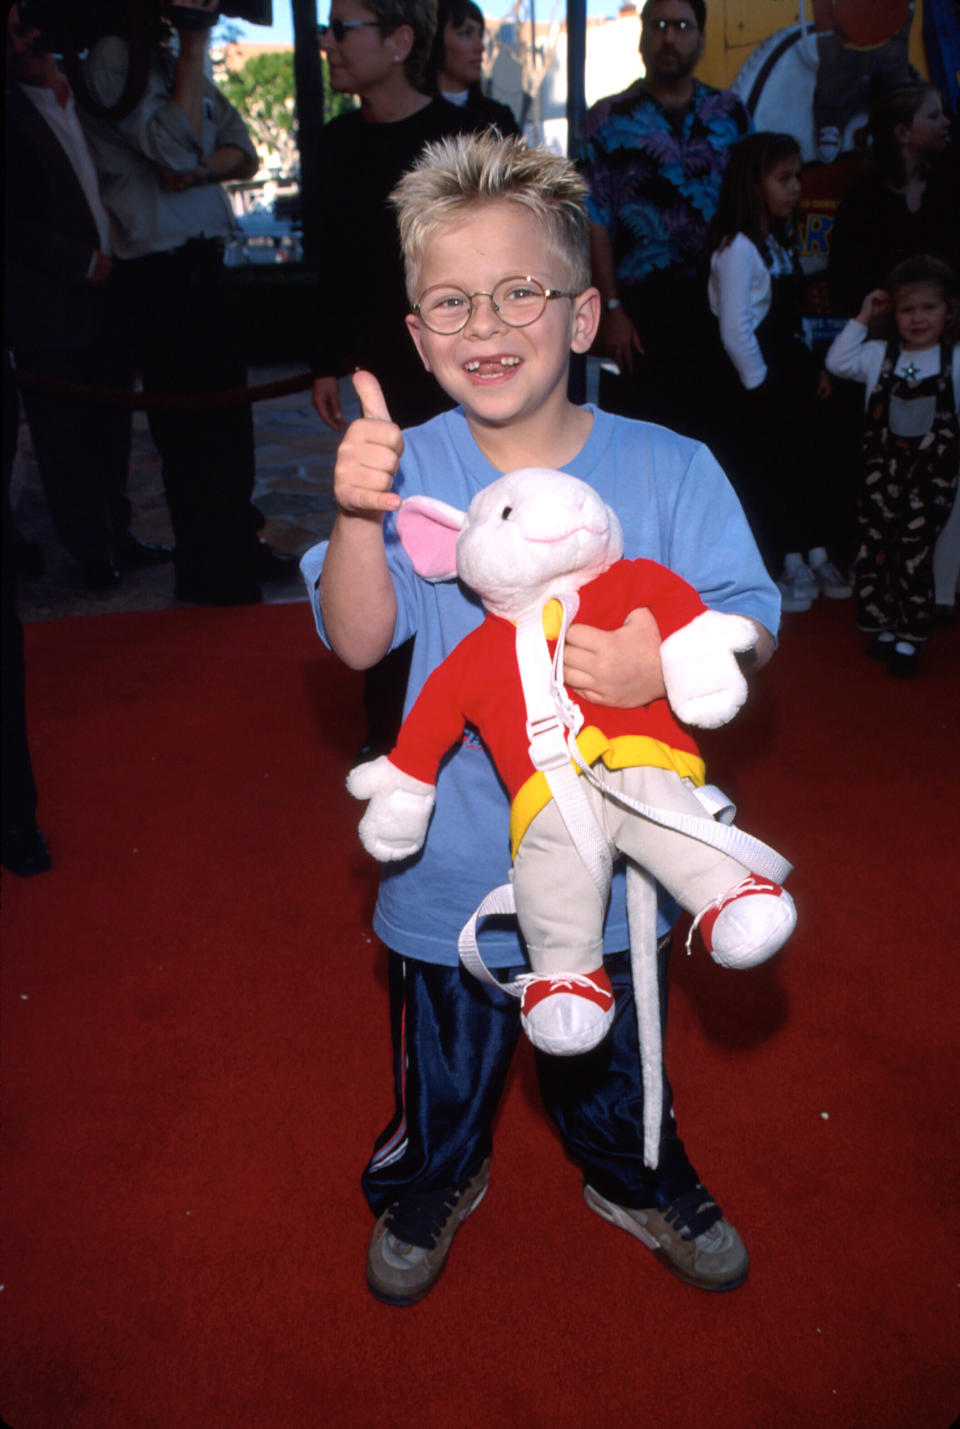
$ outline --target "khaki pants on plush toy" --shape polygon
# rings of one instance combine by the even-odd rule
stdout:
[[[556,803],[552,800],[532,819],[514,859],[513,882],[518,917],[533,971],[523,997],[523,1023],[528,1036],[541,1050],[557,1052],[585,1051],[602,1039],[613,1020],[613,1000],[606,992],[602,960],[603,926],[607,906],[570,836]],[[630,809],[582,777],[582,785],[601,835],[614,858],[622,854],[647,871],[695,918],[708,951],[718,963],[737,968],[750,967],[771,957],[786,942],[795,925],[795,908],[789,894],[769,879],[755,877],[743,864],[698,839],[661,826]],[[642,766],[612,771],[599,762],[591,770],[606,788],[658,809],[704,819],[704,809],[692,786],[673,771]]]

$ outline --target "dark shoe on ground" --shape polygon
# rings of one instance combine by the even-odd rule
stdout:
[[[700,1185],[678,1197],[669,1206],[635,1209],[622,1207],[606,1199],[589,1184],[583,1189],[586,1204],[606,1220],[631,1234],[655,1254],[669,1270],[686,1284],[708,1291],[725,1291],[735,1289],[745,1281],[749,1269],[749,1256],[736,1229],[726,1220],[708,1192]]]
[[[81,574],[84,587],[91,591],[103,591],[114,589],[120,585],[121,581],[120,573],[115,563],[108,558],[85,560],[81,566]]]
[[[128,534],[118,543],[117,554],[117,562],[121,569],[129,570],[152,566],[170,561],[174,553],[172,547],[157,543],[147,542]]]
[[[887,672],[896,678],[914,678],[918,672],[919,654],[918,648],[908,642],[898,640],[889,650],[887,661]]]
[[[487,1190],[489,1181],[489,1158],[464,1185],[426,1193],[392,1205],[377,1220],[369,1246],[366,1270],[368,1287],[377,1299],[396,1306],[414,1304],[428,1294],[441,1274],[455,1234],[464,1220],[476,1209]]]
[[[260,580],[287,580],[299,576],[299,560],[295,556],[277,552],[264,542],[260,540],[257,544],[256,567]]]
[[[895,641],[893,634],[880,633],[874,636],[866,648],[865,652],[868,657],[879,661],[887,661],[892,651]]]
[[[2,835],[2,864],[9,871],[21,877],[33,876],[50,869],[52,861],[45,837],[35,825],[7,828]]]

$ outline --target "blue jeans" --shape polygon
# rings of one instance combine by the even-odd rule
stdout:
[[[520,1031],[519,1000],[478,985],[465,971],[403,958],[390,951],[389,974],[396,1104],[396,1113],[378,1141],[361,1183],[373,1212],[378,1215],[391,1203],[422,1192],[464,1184],[492,1150],[492,1125]],[[626,952],[607,957],[604,963],[615,992],[615,1022],[607,1038],[592,1052],[568,1059],[535,1052],[541,1096],[584,1180],[609,1200],[630,1208],[667,1204],[699,1183],[676,1130],[669,1083],[664,1073],[664,1101],[659,1166],[652,1172],[643,1162],[643,1094],[629,956]],[[661,1022],[665,1024],[668,939],[660,947]]]

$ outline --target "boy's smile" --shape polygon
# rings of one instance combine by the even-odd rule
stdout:
[[[417,283],[418,300],[432,287],[451,284],[473,297],[468,321],[458,333],[435,333],[413,312],[406,321],[424,364],[475,423],[499,426],[533,418],[562,423],[565,416],[567,371],[571,350],[585,352],[593,339],[599,308],[594,289],[572,296],[565,266],[545,243],[543,228],[531,212],[514,203],[503,201],[476,207],[461,217],[438,227],[426,243]],[[510,275],[526,275],[555,296],[545,301],[542,313],[529,326],[510,326],[489,296]]]

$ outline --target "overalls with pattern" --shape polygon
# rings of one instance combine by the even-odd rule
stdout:
[[[960,457],[960,432],[951,379],[952,349],[942,342],[939,374],[914,382],[894,372],[900,353],[897,343],[890,343],[866,409],[863,447],[865,471],[858,507],[858,548],[854,567],[858,625],[867,632],[889,631],[912,642],[925,640],[930,634],[934,612],[933,557],[936,540],[951,511],[956,490]]]

